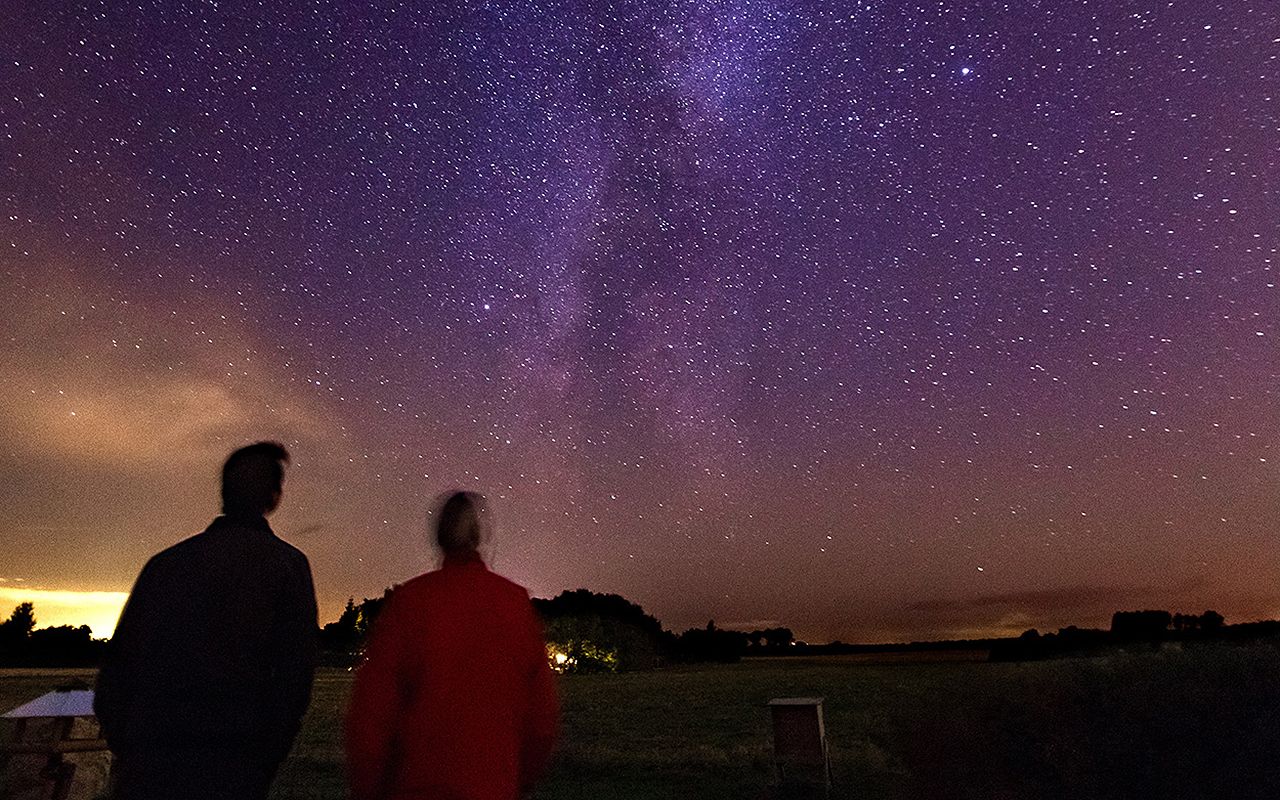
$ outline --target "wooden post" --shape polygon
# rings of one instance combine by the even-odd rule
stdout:
[[[824,698],[818,697],[773,698],[768,704],[772,718],[775,762],[780,783],[816,784],[820,786],[823,797],[829,797],[831,785],[831,772],[823,709]]]

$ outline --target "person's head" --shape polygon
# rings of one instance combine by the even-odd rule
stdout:
[[[289,453],[280,443],[263,441],[235,450],[229,457],[222,468],[222,495],[223,513],[230,516],[264,516],[275,510],[281,500],[284,471],[284,465],[289,464]]]
[[[453,556],[464,556],[477,553],[484,542],[485,532],[482,522],[483,497],[475,492],[457,491],[446,496],[438,511],[436,529],[436,541],[446,557]]]

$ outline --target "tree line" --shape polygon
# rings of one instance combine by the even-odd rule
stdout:
[[[1116,611],[1107,630],[1069,626],[1046,634],[1032,628],[1015,638],[949,642],[923,642],[894,645],[807,645],[795,640],[792,630],[782,626],[745,632],[720,628],[713,622],[678,633],[665,629],[659,620],[622,596],[579,589],[561,593],[552,599],[533,599],[533,606],[542,619],[549,662],[559,671],[580,673],[640,670],[674,664],[709,662],[734,663],[745,656],[795,654],[814,655],[897,650],[934,649],[970,645],[989,648],[992,661],[1014,661],[1094,654],[1128,646],[1157,646],[1168,641],[1243,640],[1280,635],[1280,620],[1227,625],[1223,616],[1212,609],[1199,614],[1173,613],[1163,610]],[[20,603],[0,626],[0,666],[94,666],[101,658],[107,641],[94,638],[88,625],[38,628],[33,603]],[[320,627],[319,638],[326,663],[349,666],[358,656],[378,614],[393,588],[377,598],[349,599],[338,619]]]
[[[693,628],[678,634],[665,629],[660,622],[638,605],[618,595],[597,593],[584,589],[565,591],[550,599],[533,599],[533,605],[543,622],[549,661],[559,671],[577,673],[631,671],[678,663],[735,662],[746,656],[786,653],[795,645],[792,630],[780,627],[744,632],[719,629],[712,620],[705,628]],[[391,589],[379,597],[364,599],[358,603],[351,597],[339,619],[321,628],[321,645],[331,658],[341,659],[358,653]]]
[[[1162,642],[1228,639],[1247,639],[1280,633],[1280,622],[1256,623],[1227,626],[1223,615],[1211,609],[1197,615],[1147,609],[1115,612],[1108,630],[1069,626],[1052,633],[1041,634],[1037,629],[1029,629],[1016,638],[997,640],[992,643],[991,659],[995,661],[1022,661],[1065,656],[1098,654],[1128,646],[1159,647]]]
[[[714,623],[677,634],[667,630],[641,607],[616,594],[601,594],[582,589],[564,592],[551,599],[533,599],[534,608],[542,618],[549,661],[562,672],[610,672],[647,669],[671,663],[734,662],[746,655],[784,652],[794,640],[790,629],[775,628],[747,633],[717,628]],[[19,604],[0,626],[0,666],[93,666],[100,662],[108,641],[93,638],[89,625],[38,628],[33,602]],[[377,617],[392,589],[388,589],[381,597],[348,600],[338,619],[322,626],[318,633],[324,661],[334,665],[349,665],[361,651]]]
[[[45,666],[74,667],[95,665],[101,657],[106,640],[93,639],[91,628],[86,625],[76,626],[64,625],[36,629],[37,621],[33,603],[25,602],[18,605],[4,622],[0,622],[0,666]]]

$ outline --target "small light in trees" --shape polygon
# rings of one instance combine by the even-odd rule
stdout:
[[[546,647],[549,663],[552,669],[560,673],[572,671],[577,665],[577,659],[565,652],[559,649],[555,645],[549,644]]]

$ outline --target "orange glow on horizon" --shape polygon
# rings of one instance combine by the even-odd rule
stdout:
[[[128,597],[128,592],[56,590],[49,589],[2,586],[0,590],[0,618],[7,619],[14,607],[23,602],[33,602],[37,628],[89,625],[95,638],[107,638],[112,635],[122,609]]]

